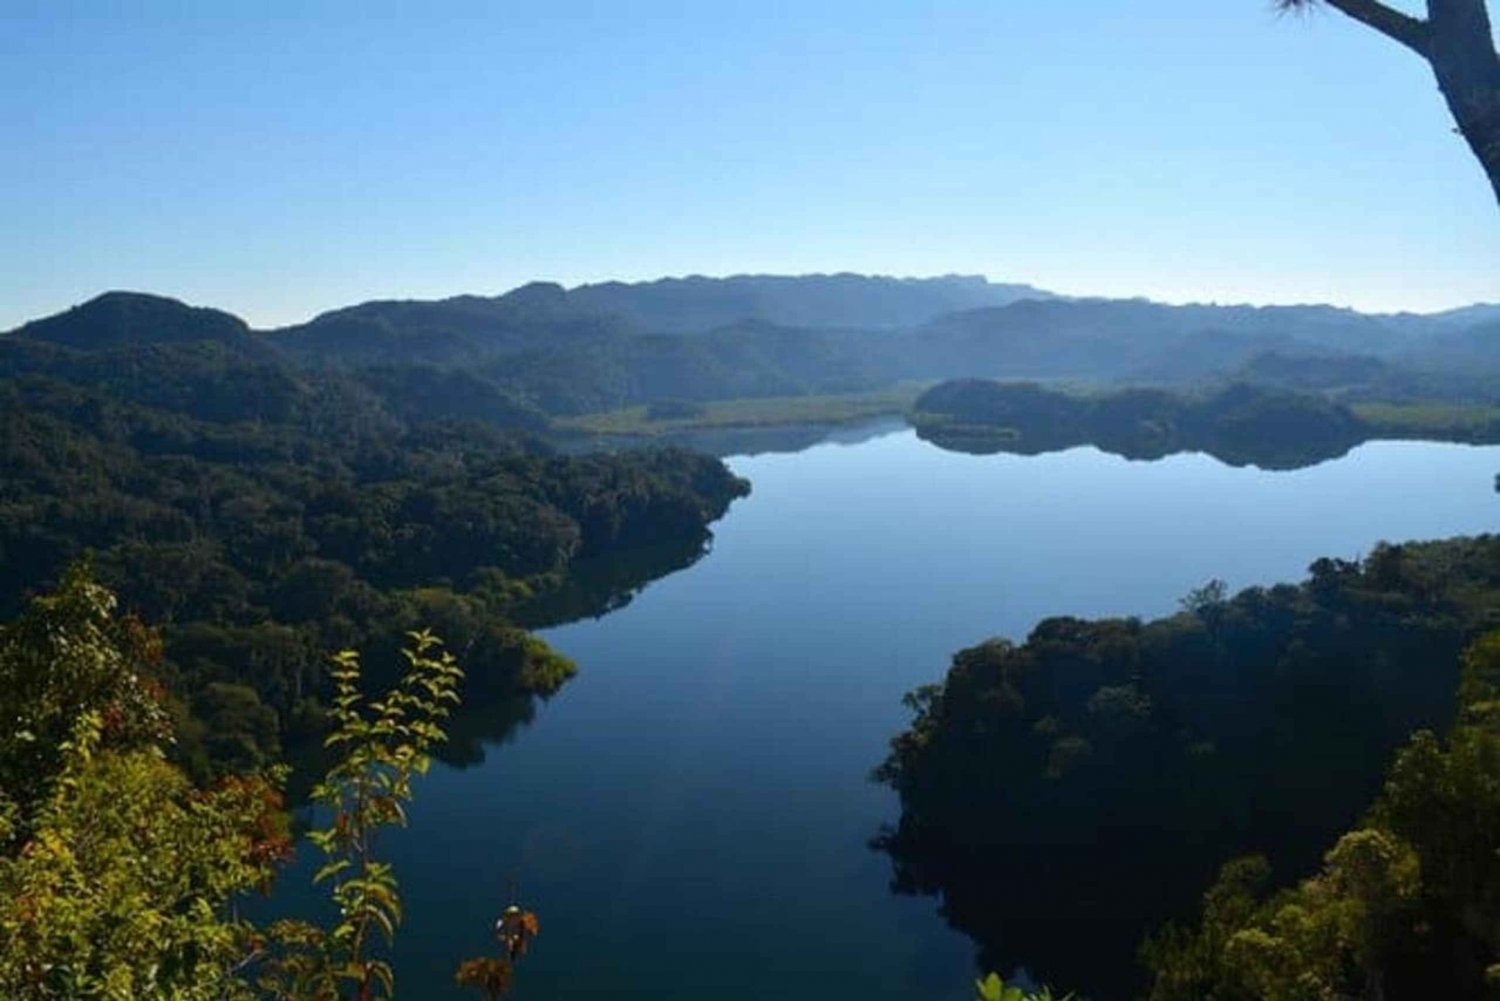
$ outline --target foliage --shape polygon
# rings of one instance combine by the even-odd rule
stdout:
[[[539,932],[539,921],[535,914],[516,905],[510,905],[496,925],[496,936],[502,948],[502,955],[470,959],[461,963],[455,974],[455,980],[459,985],[473,988],[484,994],[488,1001],[495,1001],[508,993],[513,983],[515,964],[525,955],[531,942]]]
[[[406,823],[404,803],[410,800],[412,778],[428,770],[430,748],[444,738],[440,723],[458,702],[457,687],[461,674],[450,653],[433,654],[437,641],[429,632],[412,635],[412,647],[405,652],[410,669],[386,698],[370,703],[368,715],[361,709],[358,656],[346,651],[335,658],[335,693],[330,711],[335,727],[325,744],[344,753],[314,792],[313,800],[333,812],[332,827],[310,833],[310,840],[331,858],[315,877],[316,882],[328,881],[342,919],[330,936],[335,944],[348,952],[342,969],[363,988],[376,978],[392,991],[389,965],[365,957],[372,928],[380,930],[389,945],[400,919],[399,900],[391,867],[374,859],[374,841],[381,826]]]
[[[92,713],[83,717],[66,749],[68,760],[50,799],[32,820],[33,833],[19,852],[0,859],[0,995],[36,999],[219,998],[231,987],[247,928],[233,918],[230,906],[236,894],[267,885],[287,845],[281,819],[281,801],[273,782],[258,778],[229,778],[208,791],[197,790],[154,750],[106,751],[99,749],[100,718]]]
[[[236,915],[241,896],[267,890],[290,849],[280,768],[236,774],[199,788],[164,755],[163,713],[137,655],[154,644],[139,623],[114,617],[114,597],[78,567],[57,594],[35,597],[19,620],[0,629],[6,711],[31,725],[35,737],[0,745],[0,775],[24,777],[24,765],[47,770],[18,789],[0,787],[0,998],[115,1001],[157,997],[174,1001],[361,1001],[394,996],[395,974],[384,956],[402,918],[395,873],[375,853],[380,830],[403,822],[415,778],[426,771],[457,697],[461,670],[430,632],[414,632],[404,653],[407,669],[381,698],[369,698],[362,692],[358,656],[349,650],[334,657],[329,770],[312,795],[329,820],[308,838],[329,857],[314,879],[326,885],[339,917],[329,928],[287,919],[256,927]],[[463,977],[499,997],[511,984],[514,966],[537,931],[536,915],[512,907],[499,929],[502,956],[465,963]],[[63,709],[72,714],[62,740],[56,715]]]
[[[14,614],[28,593],[57,581],[66,565],[92,548],[99,574],[131,611],[163,626],[161,677],[173,692],[180,758],[201,778],[274,760],[288,742],[312,735],[331,687],[322,651],[351,647],[378,664],[392,663],[404,633],[428,622],[427,610],[441,605],[451,621],[439,624],[479,681],[476,693],[501,699],[555,690],[572,668],[516,626],[530,604],[565,588],[580,565],[647,543],[706,540],[706,528],[746,486],[715,460],[667,449],[632,455],[571,457],[553,454],[516,426],[435,424],[433,399],[466,399],[452,376],[427,372],[317,372],[300,370],[240,326],[164,300],[114,296],[0,339],[0,615]],[[474,405],[465,415],[507,420],[500,411]]]
[[[160,658],[160,642],[137,619],[115,617],[115,596],[93,582],[86,564],[71,567],[54,593],[33,599],[15,621],[0,626],[0,802],[8,801],[23,819],[48,798],[66,763],[65,748],[76,739],[79,720],[88,716],[98,721],[96,742],[110,750],[151,746],[167,737],[170,723],[161,702],[162,690],[153,673]],[[11,834],[26,834],[30,821],[18,818]]]
[[[1056,997],[1048,987],[1044,987],[1037,991],[1031,992],[1014,985],[1006,985],[998,975],[992,972],[986,978],[976,981],[977,1001],[1071,1001],[1073,994]]]
[[[157,997],[188,1001],[229,998],[248,927],[233,917],[234,897],[266,886],[288,847],[277,773],[231,777],[199,790],[162,753],[165,717],[148,674],[152,637],[136,621],[113,617],[114,597],[75,567],[57,593],[33,599],[19,619],[0,630],[0,692],[7,717],[24,723],[0,745],[0,828],[0,996],[36,999],[121,999]]]
[[[1364,561],[1317,560],[1305,584],[1246,589],[1231,597],[1200,591],[1179,614],[1149,622],[1060,618],[1041,621],[1022,645],[996,639],[958,653],[942,684],[918,689],[907,698],[915,717],[876,774],[901,795],[901,821],[877,842],[892,856],[898,890],[941,893],[946,918],[981,944],[981,961],[995,969],[1023,959],[1031,969],[1106,996],[1128,994],[1139,985],[1133,943],[1166,920],[1191,913],[1202,889],[1225,859],[1259,851],[1274,860],[1277,879],[1308,871],[1378,794],[1381,764],[1415,731],[1453,718],[1453,664],[1468,641],[1500,625],[1500,537],[1376,547]]]
[[[409,669],[383,698],[368,701],[361,692],[359,659],[351,650],[334,657],[334,695],[329,712],[333,727],[325,742],[336,756],[311,798],[330,815],[329,826],[310,831],[307,839],[329,858],[314,876],[315,883],[327,883],[339,920],[327,931],[286,921],[278,925],[258,985],[279,997],[340,997],[346,982],[360,1000],[395,996],[395,975],[388,961],[378,955],[381,940],[389,947],[402,917],[397,881],[390,865],[377,859],[375,848],[380,831],[391,824],[404,826],[414,778],[427,772],[432,748],[446,738],[441,723],[459,701],[457,691],[462,672],[431,632],[415,632],[403,653]]]
[[[1227,865],[1205,899],[1198,928],[1170,927],[1149,941],[1142,952],[1154,972],[1153,1001],[1356,998],[1490,996],[1500,964],[1500,713],[1500,632],[1478,640],[1464,655],[1459,716],[1445,744],[1428,731],[1417,732],[1395,758],[1378,801],[1360,826],[1342,836],[1324,858],[1321,872],[1291,888],[1268,894],[1263,891],[1270,870],[1263,860],[1243,860]]]

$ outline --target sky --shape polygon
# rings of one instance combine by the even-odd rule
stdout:
[[[1420,58],[1334,12],[1283,18],[1264,0],[826,0],[407,3],[0,2],[0,330],[122,287],[228,309],[260,327],[284,324],[363,299],[498,293],[528,281],[644,280],[666,275],[851,271],[892,275],[979,274],[1077,295],[1146,296],[1172,302],[1328,302],[1369,310],[1433,310],[1500,297],[1500,213]]]

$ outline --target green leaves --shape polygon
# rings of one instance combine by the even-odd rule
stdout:
[[[339,917],[330,929],[281,920],[262,930],[236,919],[233,908],[239,895],[267,888],[290,849],[281,792],[285,768],[225,777],[204,790],[166,760],[161,745],[168,737],[154,696],[137,667],[149,652],[149,633],[113,616],[113,596],[79,573],[57,594],[39,599],[20,621],[0,628],[0,713],[25,723],[16,734],[0,733],[0,882],[0,997],[44,1001],[106,1001],[156,997],[168,1001],[368,1001],[395,996],[395,973],[376,947],[391,945],[403,916],[396,875],[373,851],[382,827],[404,824],[414,776],[426,772],[432,748],[446,738],[442,724],[456,702],[462,673],[431,632],[411,633],[405,676],[379,700],[364,696],[358,657],[346,651],[331,659],[336,689],[327,744],[336,760],[312,795],[331,819],[307,837],[327,857],[313,881],[327,889]],[[225,703],[250,704],[236,691],[225,691]]]
[[[992,972],[986,978],[976,981],[976,988],[979,1001],[1006,1001],[1007,990],[998,975]]]
[[[19,853],[0,856],[0,997],[39,999],[173,998],[177,1001],[213,1001],[236,996],[239,984],[231,971],[244,954],[249,928],[228,914],[231,899],[266,884],[285,849],[277,790],[264,778],[236,778],[205,791],[193,789],[182,774],[150,749],[122,751],[98,746],[98,717],[83,716],[50,799],[29,821],[30,839]]]
[[[314,883],[327,884],[340,919],[320,943],[326,980],[354,982],[360,999],[394,996],[394,975],[388,963],[370,956],[372,933],[378,933],[388,947],[393,941],[402,916],[398,884],[392,868],[374,857],[375,842],[383,826],[405,826],[414,777],[427,772],[431,749],[447,737],[441,724],[457,701],[462,672],[431,631],[411,632],[403,654],[409,669],[383,698],[368,700],[359,688],[361,673],[358,655],[348,650],[335,654],[330,672],[336,690],[329,715],[334,727],[324,743],[340,755],[313,792],[313,800],[329,810],[330,825],[309,833],[309,840],[330,858],[315,874]]]
[[[251,931],[230,912],[234,897],[266,886],[288,849],[277,770],[226,779],[200,790],[164,758],[168,730],[157,690],[144,674],[156,654],[154,637],[136,622],[114,616],[114,596],[91,581],[86,566],[70,571],[58,592],[35,599],[19,619],[0,628],[0,718],[24,722],[11,733],[0,727],[0,908],[0,998],[50,999],[170,998],[174,1001],[224,1001],[243,997],[232,968],[243,958]]]
[[[95,720],[97,741],[118,748],[139,748],[167,741],[170,729],[158,686],[146,675],[160,651],[155,637],[132,619],[115,617],[115,595],[94,582],[88,563],[70,567],[56,592],[33,598],[16,621],[0,626],[0,787],[25,810],[45,798],[52,782],[65,770],[64,757],[79,735],[75,723],[86,714]]]
[[[1382,794],[1363,824],[1342,836],[1326,854],[1321,872],[1297,885],[1268,895],[1262,891],[1270,868],[1262,861],[1243,860],[1226,866],[1205,899],[1202,921],[1197,929],[1170,928],[1147,943],[1142,955],[1154,971],[1153,1001],[1196,1001],[1201,998],[1487,997],[1486,970],[1497,958],[1494,930],[1500,920],[1500,719],[1488,709],[1500,671],[1500,633],[1476,641],[1464,654],[1458,720],[1445,742],[1429,731],[1415,733],[1390,768]]]
[[[1047,986],[1036,992],[1028,992],[1017,986],[1007,986],[996,973],[991,972],[988,976],[975,982],[978,1001],[1069,1001],[1074,996],[1070,994],[1056,999]]]

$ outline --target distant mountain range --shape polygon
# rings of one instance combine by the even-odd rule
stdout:
[[[703,399],[855,391],[902,380],[975,377],[1054,378],[1162,384],[1238,379],[1284,383],[1372,398],[1493,399],[1500,370],[1500,305],[1477,305],[1440,313],[1373,315],[1327,306],[1166,305],[1149,301],[1065,298],[1025,285],[995,284],[975,275],[914,279],[843,275],[696,277],[564,287],[538,282],[492,297],[367,302],[321,314],[304,324],[258,332],[230,314],[144,294],[113,291],[65,312],[27,324],[0,338],[0,372],[19,373],[85,365],[80,353],[117,368],[106,356],[213,343],[228,358],[276,369],[341,371],[377,395],[423,394],[401,405],[428,415],[519,421],[521,415],[581,413],[668,399]]]
[[[995,284],[980,276],[951,275],[933,278],[899,278],[838,274],[803,276],[746,275],[726,278],[686,277],[631,284],[615,282],[581,286],[565,294],[573,303],[593,312],[616,315],[640,328],[665,333],[695,333],[752,319],[790,327],[894,330],[919,325],[946,313],[1004,305],[1023,299],[1054,299],[1053,294],[1026,284]]]

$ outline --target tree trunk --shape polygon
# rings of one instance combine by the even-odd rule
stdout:
[[[1429,0],[1429,33],[1427,57],[1433,68],[1439,87],[1462,134],[1490,180],[1498,203],[1500,199],[1500,57],[1496,53],[1484,0]]]

